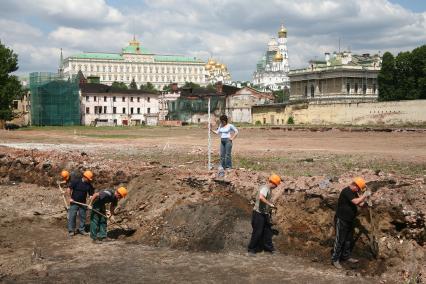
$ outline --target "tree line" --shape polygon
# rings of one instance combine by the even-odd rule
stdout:
[[[426,99],[426,44],[411,51],[401,52],[395,57],[389,52],[383,53],[382,66],[378,76],[379,94],[379,101],[413,100],[416,99]]]

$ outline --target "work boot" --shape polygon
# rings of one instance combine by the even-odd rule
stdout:
[[[344,261],[346,261],[350,263],[351,263],[355,264],[359,262],[359,260],[354,258],[350,258],[346,260]]]
[[[85,236],[89,235],[89,233],[84,231],[79,231],[80,234],[84,236]]]
[[[334,267],[338,269],[342,269],[343,268],[340,263],[339,261],[333,261],[332,263]]]
[[[72,232],[68,232],[68,238],[72,238],[75,234],[75,232],[71,231]]]
[[[99,239],[99,241],[104,242],[112,242],[115,240],[107,237],[105,238]]]
[[[101,241],[97,239],[92,239],[92,243],[95,244],[102,244],[102,241]]]
[[[249,251],[248,254],[248,256],[253,257],[257,256],[256,255],[256,253],[252,251]]]

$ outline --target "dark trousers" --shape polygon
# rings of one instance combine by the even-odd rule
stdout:
[[[85,231],[86,211],[86,207],[73,203],[71,203],[68,212],[68,230],[70,233],[75,231],[77,212],[79,215],[79,219],[80,221],[78,230],[81,232]]]
[[[223,138],[221,139],[220,150],[220,156],[221,166],[225,169],[229,168],[228,169],[232,168],[232,154],[231,156],[232,148],[232,140],[231,140],[227,138]]]
[[[90,237],[94,240],[99,239],[103,239],[107,237],[107,219],[103,216],[99,214],[94,211],[91,212],[90,221]],[[105,215],[106,211],[105,204],[101,204],[99,201],[95,201],[92,208],[98,211]]]
[[[268,214],[262,214],[256,211],[253,211],[252,222],[251,222],[253,230],[250,242],[248,248],[248,252],[258,252],[263,250],[271,252],[275,250],[272,241],[272,237],[273,233],[272,233],[270,217]]]
[[[352,251],[353,245],[354,222],[348,222],[336,217],[335,223],[335,227],[336,235],[333,249],[332,260],[333,262],[342,260],[343,261],[349,259]]]

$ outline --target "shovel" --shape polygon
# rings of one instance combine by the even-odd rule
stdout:
[[[106,215],[95,209],[91,208],[91,210],[100,215],[106,218],[106,219],[110,219],[110,218],[106,216]],[[75,201],[73,201],[71,202],[79,205],[84,206],[87,208],[89,207],[88,204],[82,203]],[[111,222],[113,223],[110,223],[110,225],[116,225],[121,228],[121,229],[126,231],[128,229],[123,228],[122,226],[115,222]]]
[[[61,193],[62,193],[64,204],[65,209],[67,212],[69,208],[68,205],[65,195],[65,190],[62,189],[60,182],[56,183],[58,184],[58,187]]]
[[[373,219],[372,209],[370,205],[368,208],[369,212],[370,222],[371,228],[371,232],[369,236],[370,246],[370,248],[374,258],[377,258],[379,251],[379,247],[376,238],[376,231]]]

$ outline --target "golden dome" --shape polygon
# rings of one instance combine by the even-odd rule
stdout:
[[[209,64],[212,66],[213,66],[217,63],[212,59],[210,59],[208,63]]]
[[[285,25],[281,25],[281,27],[279,31],[278,32],[278,37],[281,38],[286,38],[287,36],[287,29],[283,26]]]
[[[217,68],[221,68],[221,63],[217,62],[219,63],[216,63],[215,67]]]
[[[225,64],[221,64],[221,68],[222,70],[226,70],[226,65]]]
[[[211,65],[210,64],[206,64],[205,67],[206,70],[210,70],[211,69]]]
[[[274,61],[279,62],[281,62],[283,60],[283,56],[278,50],[274,57]]]

